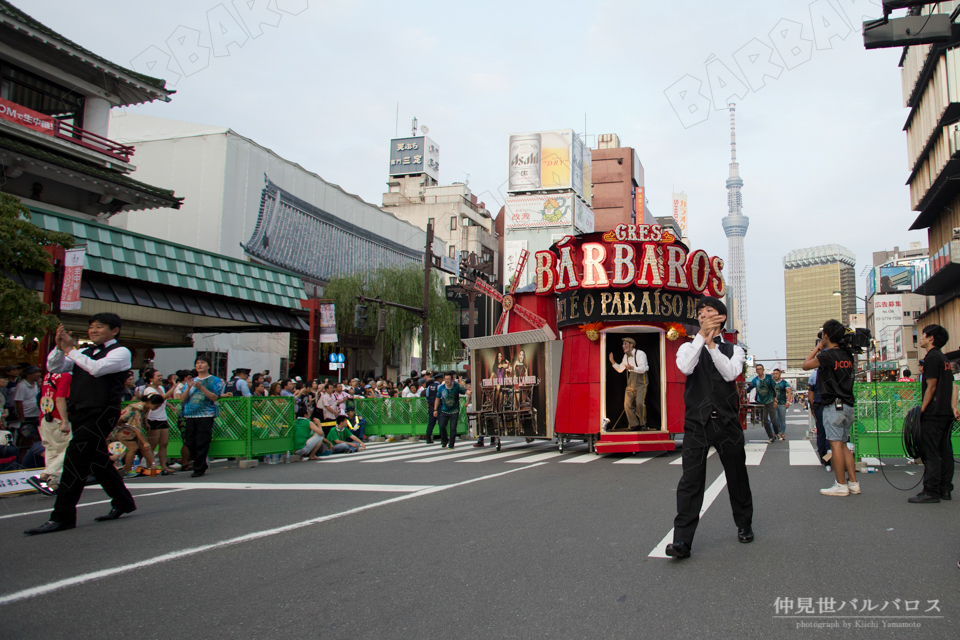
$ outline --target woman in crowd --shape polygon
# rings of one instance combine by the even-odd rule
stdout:
[[[269,387],[269,391],[268,395],[272,397],[276,396],[280,396],[281,386],[280,382],[272,382]]]
[[[160,395],[164,401],[158,408],[150,410],[146,417],[147,437],[151,450],[157,449],[162,476],[174,473],[167,465],[167,448],[169,440],[169,425],[167,420],[166,401],[173,396],[174,389],[170,387],[164,387],[162,375],[156,369],[148,369],[143,373],[147,384],[143,394],[144,399],[156,395]]]
[[[136,477],[138,474],[132,470],[134,456],[139,452],[147,461],[150,469],[155,469],[155,462],[152,449],[143,434],[142,428],[148,412],[154,410],[163,405],[165,399],[159,394],[152,394],[143,401],[131,404],[124,408],[119,419],[118,424],[111,436],[112,439],[121,443],[126,447],[126,456],[123,470],[125,477]]]

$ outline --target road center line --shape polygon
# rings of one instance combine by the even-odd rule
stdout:
[[[281,527],[255,532],[214,543],[167,553],[153,558],[134,563],[87,573],[16,592],[0,597],[0,606],[44,595],[68,587],[92,581],[221,548],[252,541],[337,519],[379,507],[506,475],[540,466],[548,463],[537,463],[448,485],[440,485],[329,515],[320,517]]]
[[[288,484],[272,483],[206,482],[204,483],[159,483],[153,486],[169,487],[179,489],[241,490],[281,490],[304,491],[347,491],[411,493],[431,488],[434,485],[401,485],[379,484],[360,484],[310,483],[292,483]],[[145,482],[137,485],[141,487],[147,486]]]
[[[720,492],[726,485],[726,480],[725,473],[721,473],[705,492],[703,504],[699,514],[701,518]],[[655,548],[650,553],[647,557],[660,558],[668,558],[665,551],[667,545],[673,542],[674,529],[672,528]]]
[[[18,513],[0,516],[0,520],[17,517],[51,512],[53,508],[53,502],[50,507],[45,509],[27,512]],[[174,488],[166,490],[132,495],[136,499],[148,496],[159,495],[186,490],[186,488]],[[77,508],[103,504],[112,502],[109,500],[101,500],[92,502],[78,504]],[[135,489],[135,486],[128,486],[128,488]]]

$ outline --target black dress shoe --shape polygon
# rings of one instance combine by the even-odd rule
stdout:
[[[136,507],[128,511],[125,511],[113,508],[109,513],[103,516],[96,517],[94,521],[100,522],[119,519],[123,514],[132,512],[136,510]]]
[[[205,472],[203,471],[194,471],[191,475],[190,477],[194,478],[201,477],[203,476]]]
[[[680,542],[678,543],[672,543],[667,545],[666,550],[666,554],[670,557],[680,559],[689,558],[691,554],[690,546],[685,542]]]
[[[931,494],[925,492],[921,492],[915,496],[908,498],[908,503],[940,503],[940,498]]]
[[[739,542],[744,543],[751,543],[754,539],[754,534],[751,528],[738,528],[738,538]]]
[[[942,491],[940,497],[941,500],[945,500],[948,501],[952,500],[951,491]]]
[[[47,521],[38,527],[26,530],[24,533],[28,535],[35,535],[62,531],[74,528],[76,525],[60,523],[53,521]]]

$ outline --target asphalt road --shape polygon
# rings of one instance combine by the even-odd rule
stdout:
[[[44,521],[52,501],[33,495],[0,500],[0,638],[163,638],[182,635],[199,638],[278,637],[296,634],[329,638],[718,638],[865,637],[954,638],[959,620],[957,504],[913,505],[880,474],[861,474],[862,496],[827,498],[818,493],[834,476],[811,464],[806,443],[777,442],[763,449],[761,429],[747,430],[757,465],[748,467],[754,497],[756,542],[738,544],[725,487],[704,512],[690,559],[681,561],[656,557],[674,517],[679,454],[588,457],[581,445],[560,456],[539,456],[557,450],[544,443],[513,443],[498,457],[462,445],[448,454],[422,445],[390,444],[320,462],[241,469],[220,463],[198,482],[185,475],[130,481],[140,509],[115,522],[93,523],[109,504],[80,507],[77,530],[29,538],[21,532]],[[888,479],[904,488],[917,482],[923,469],[887,460]],[[803,413],[792,411],[787,439],[803,440],[806,422]],[[708,488],[723,473],[718,458],[708,458]],[[102,490],[89,488],[83,503],[103,501]]]

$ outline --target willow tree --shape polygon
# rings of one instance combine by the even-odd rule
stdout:
[[[57,245],[66,248],[73,248],[75,239],[69,234],[44,230],[30,222],[32,212],[17,198],[7,193],[0,193],[0,271],[12,273],[19,269],[32,271],[49,272],[54,270],[44,246]],[[50,310],[37,293],[18,284],[4,274],[0,279],[0,347],[5,347],[9,336],[21,336],[25,345],[32,342],[49,331],[54,331],[59,323],[57,316],[47,315]]]
[[[354,310],[360,295],[415,307],[423,307],[424,271],[420,265],[409,265],[404,267],[392,267],[382,266],[372,270],[339,277],[330,281],[324,289],[324,298],[335,301],[338,333],[377,334],[377,305],[367,302],[369,311],[366,331],[354,328]],[[446,299],[442,278],[436,271],[432,271],[428,310],[431,348],[428,360],[432,364],[452,361],[454,350],[460,347],[459,308]],[[386,329],[379,338],[384,353],[392,353],[395,348],[406,344],[422,325],[422,317],[415,313],[394,307],[384,306],[386,317]]]

